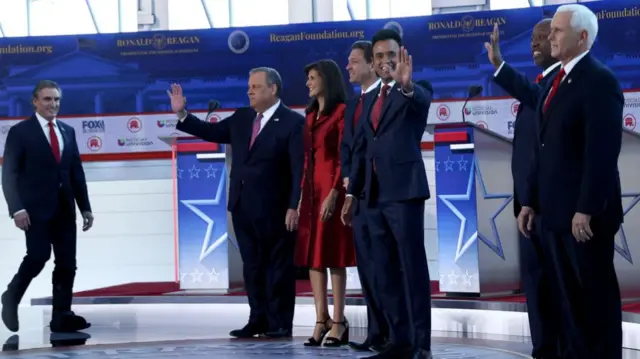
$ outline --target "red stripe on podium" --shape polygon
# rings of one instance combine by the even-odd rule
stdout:
[[[206,142],[190,142],[192,143],[186,142],[188,143],[177,143],[176,148],[177,152],[181,153],[202,152],[215,152],[220,150],[220,145],[216,143]]]
[[[434,143],[443,143],[464,142],[469,142],[469,134],[465,131],[460,131],[458,132],[436,132],[434,136]]]

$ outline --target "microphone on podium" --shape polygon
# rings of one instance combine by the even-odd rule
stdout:
[[[462,115],[463,123],[467,122],[466,121],[466,116],[465,112],[466,106],[469,100],[481,94],[484,88],[480,85],[470,85],[468,88],[468,92],[467,97],[463,105],[462,111]]]
[[[220,102],[216,100],[213,99],[208,102],[208,111],[206,119],[207,122],[212,122],[211,120],[213,117],[215,111],[219,108],[220,108]]]

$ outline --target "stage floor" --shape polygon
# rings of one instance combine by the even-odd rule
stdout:
[[[368,353],[356,352],[349,349],[305,348],[301,344],[312,332],[313,318],[311,308],[306,305],[298,305],[293,339],[276,341],[264,339],[248,340],[233,340],[228,337],[228,330],[240,327],[245,323],[248,313],[247,304],[142,304],[114,305],[105,304],[101,305],[79,305],[74,308],[77,314],[83,315],[92,323],[92,327],[82,334],[51,335],[47,327],[51,312],[48,306],[20,307],[21,331],[15,335],[0,327],[0,340],[6,340],[0,358],[70,358],[80,356],[85,359],[134,359],[190,358],[207,357],[219,359],[234,358],[310,358],[325,357],[358,358],[367,357]],[[433,333],[434,341],[433,349],[436,359],[450,358],[493,359],[529,358],[530,346],[529,339],[523,336],[481,335],[461,330],[457,331],[437,331]],[[353,338],[362,340],[366,330],[358,324],[360,313],[348,307],[347,316],[353,318]],[[640,359],[640,351],[627,350],[624,359]]]

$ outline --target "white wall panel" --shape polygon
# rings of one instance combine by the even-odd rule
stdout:
[[[78,270],[75,290],[79,291],[134,282],[174,281],[174,229],[172,181],[170,177],[170,161],[142,161],[116,163],[91,163],[85,164],[91,201],[95,217],[94,227],[88,232],[78,232]],[[16,271],[25,253],[24,234],[16,228],[8,215],[4,197],[0,194],[0,249],[0,290],[4,289]],[[432,278],[438,278],[438,248],[435,197],[436,190],[433,152],[427,150],[423,155],[432,197],[425,205],[425,248]],[[51,273],[53,265],[51,260],[41,274],[32,284],[23,303],[34,297],[49,296],[51,291]]]
[[[75,290],[79,291],[135,282],[173,281],[175,276],[172,180],[170,174],[170,161],[135,161],[120,163],[86,163],[85,169],[95,220],[94,227],[88,232],[78,231],[78,269]],[[0,194],[0,229],[0,290],[4,289],[15,273],[25,253],[24,234],[14,226],[7,212],[4,198]],[[25,297],[23,304],[33,297],[49,296],[51,291],[51,272],[54,264],[50,261],[39,277],[35,279]]]

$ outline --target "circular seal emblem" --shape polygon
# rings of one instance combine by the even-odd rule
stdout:
[[[100,137],[96,136],[92,136],[87,139],[87,147],[90,151],[94,152],[99,151],[102,147],[102,140]]]
[[[136,133],[140,131],[142,128],[142,122],[139,118],[135,117],[133,117],[128,120],[127,125],[128,130],[132,133]]]

